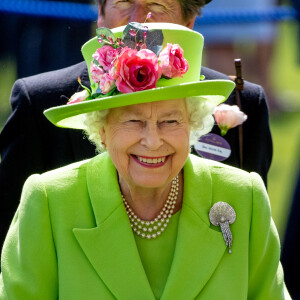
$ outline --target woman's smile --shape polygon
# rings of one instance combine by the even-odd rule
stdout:
[[[170,156],[168,155],[169,156],[151,157],[143,156],[131,155],[131,156],[138,164],[148,168],[157,168],[161,167],[165,165],[167,161]]]

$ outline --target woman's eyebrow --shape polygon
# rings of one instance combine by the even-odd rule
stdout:
[[[160,117],[182,117],[183,115],[182,111],[178,110],[171,110],[173,111],[169,111],[161,114]]]
[[[169,110],[165,112],[162,112],[158,114],[158,118],[173,117],[182,117],[183,115],[182,111],[176,109],[169,111]],[[127,118],[140,118],[145,117],[145,113],[144,115],[143,111],[132,111],[128,110],[130,111],[123,112],[121,116],[122,118],[126,117]]]
[[[142,112],[134,111],[126,111],[122,113],[121,116],[123,118],[139,118],[143,116],[143,113]]]
[[[174,8],[175,6],[173,0],[163,0],[165,1],[159,0],[148,0],[146,1],[148,5],[150,5],[154,3],[157,3],[166,7],[169,9]]]

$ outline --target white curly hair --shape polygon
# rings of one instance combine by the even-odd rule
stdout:
[[[201,136],[211,131],[214,124],[213,112],[216,105],[212,103],[205,98],[200,96],[195,97],[189,97],[185,98],[187,106],[189,117],[190,129],[190,146],[197,142],[197,139]],[[103,152],[104,148],[102,143],[100,134],[100,130],[105,124],[109,109],[108,110],[96,111],[84,114],[83,119],[85,127],[85,133],[89,139],[97,148],[98,152]]]

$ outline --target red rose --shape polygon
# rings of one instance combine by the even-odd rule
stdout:
[[[145,90],[155,88],[157,82],[161,75],[161,71],[158,62],[158,58],[153,51],[146,49],[138,50],[125,47],[120,54],[115,64],[115,69],[114,78],[116,81],[116,86],[120,92],[127,93]]]

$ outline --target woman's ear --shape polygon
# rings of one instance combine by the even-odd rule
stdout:
[[[189,28],[192,29],[193,29],[196,17],[198,16],[196,15],[195,15],[188,20],[186,22],[184,25]]]
[[[98,6],[98,12],[97,27],[99,28],[101,27],[105,27],[105,22],[104,17],[102,13],[102,8],[100,4]]]
[[[106,134],[105,129],[106,128],[102,127],[99,132],[101,138],[101,142],[103,147],[106,148]]]

